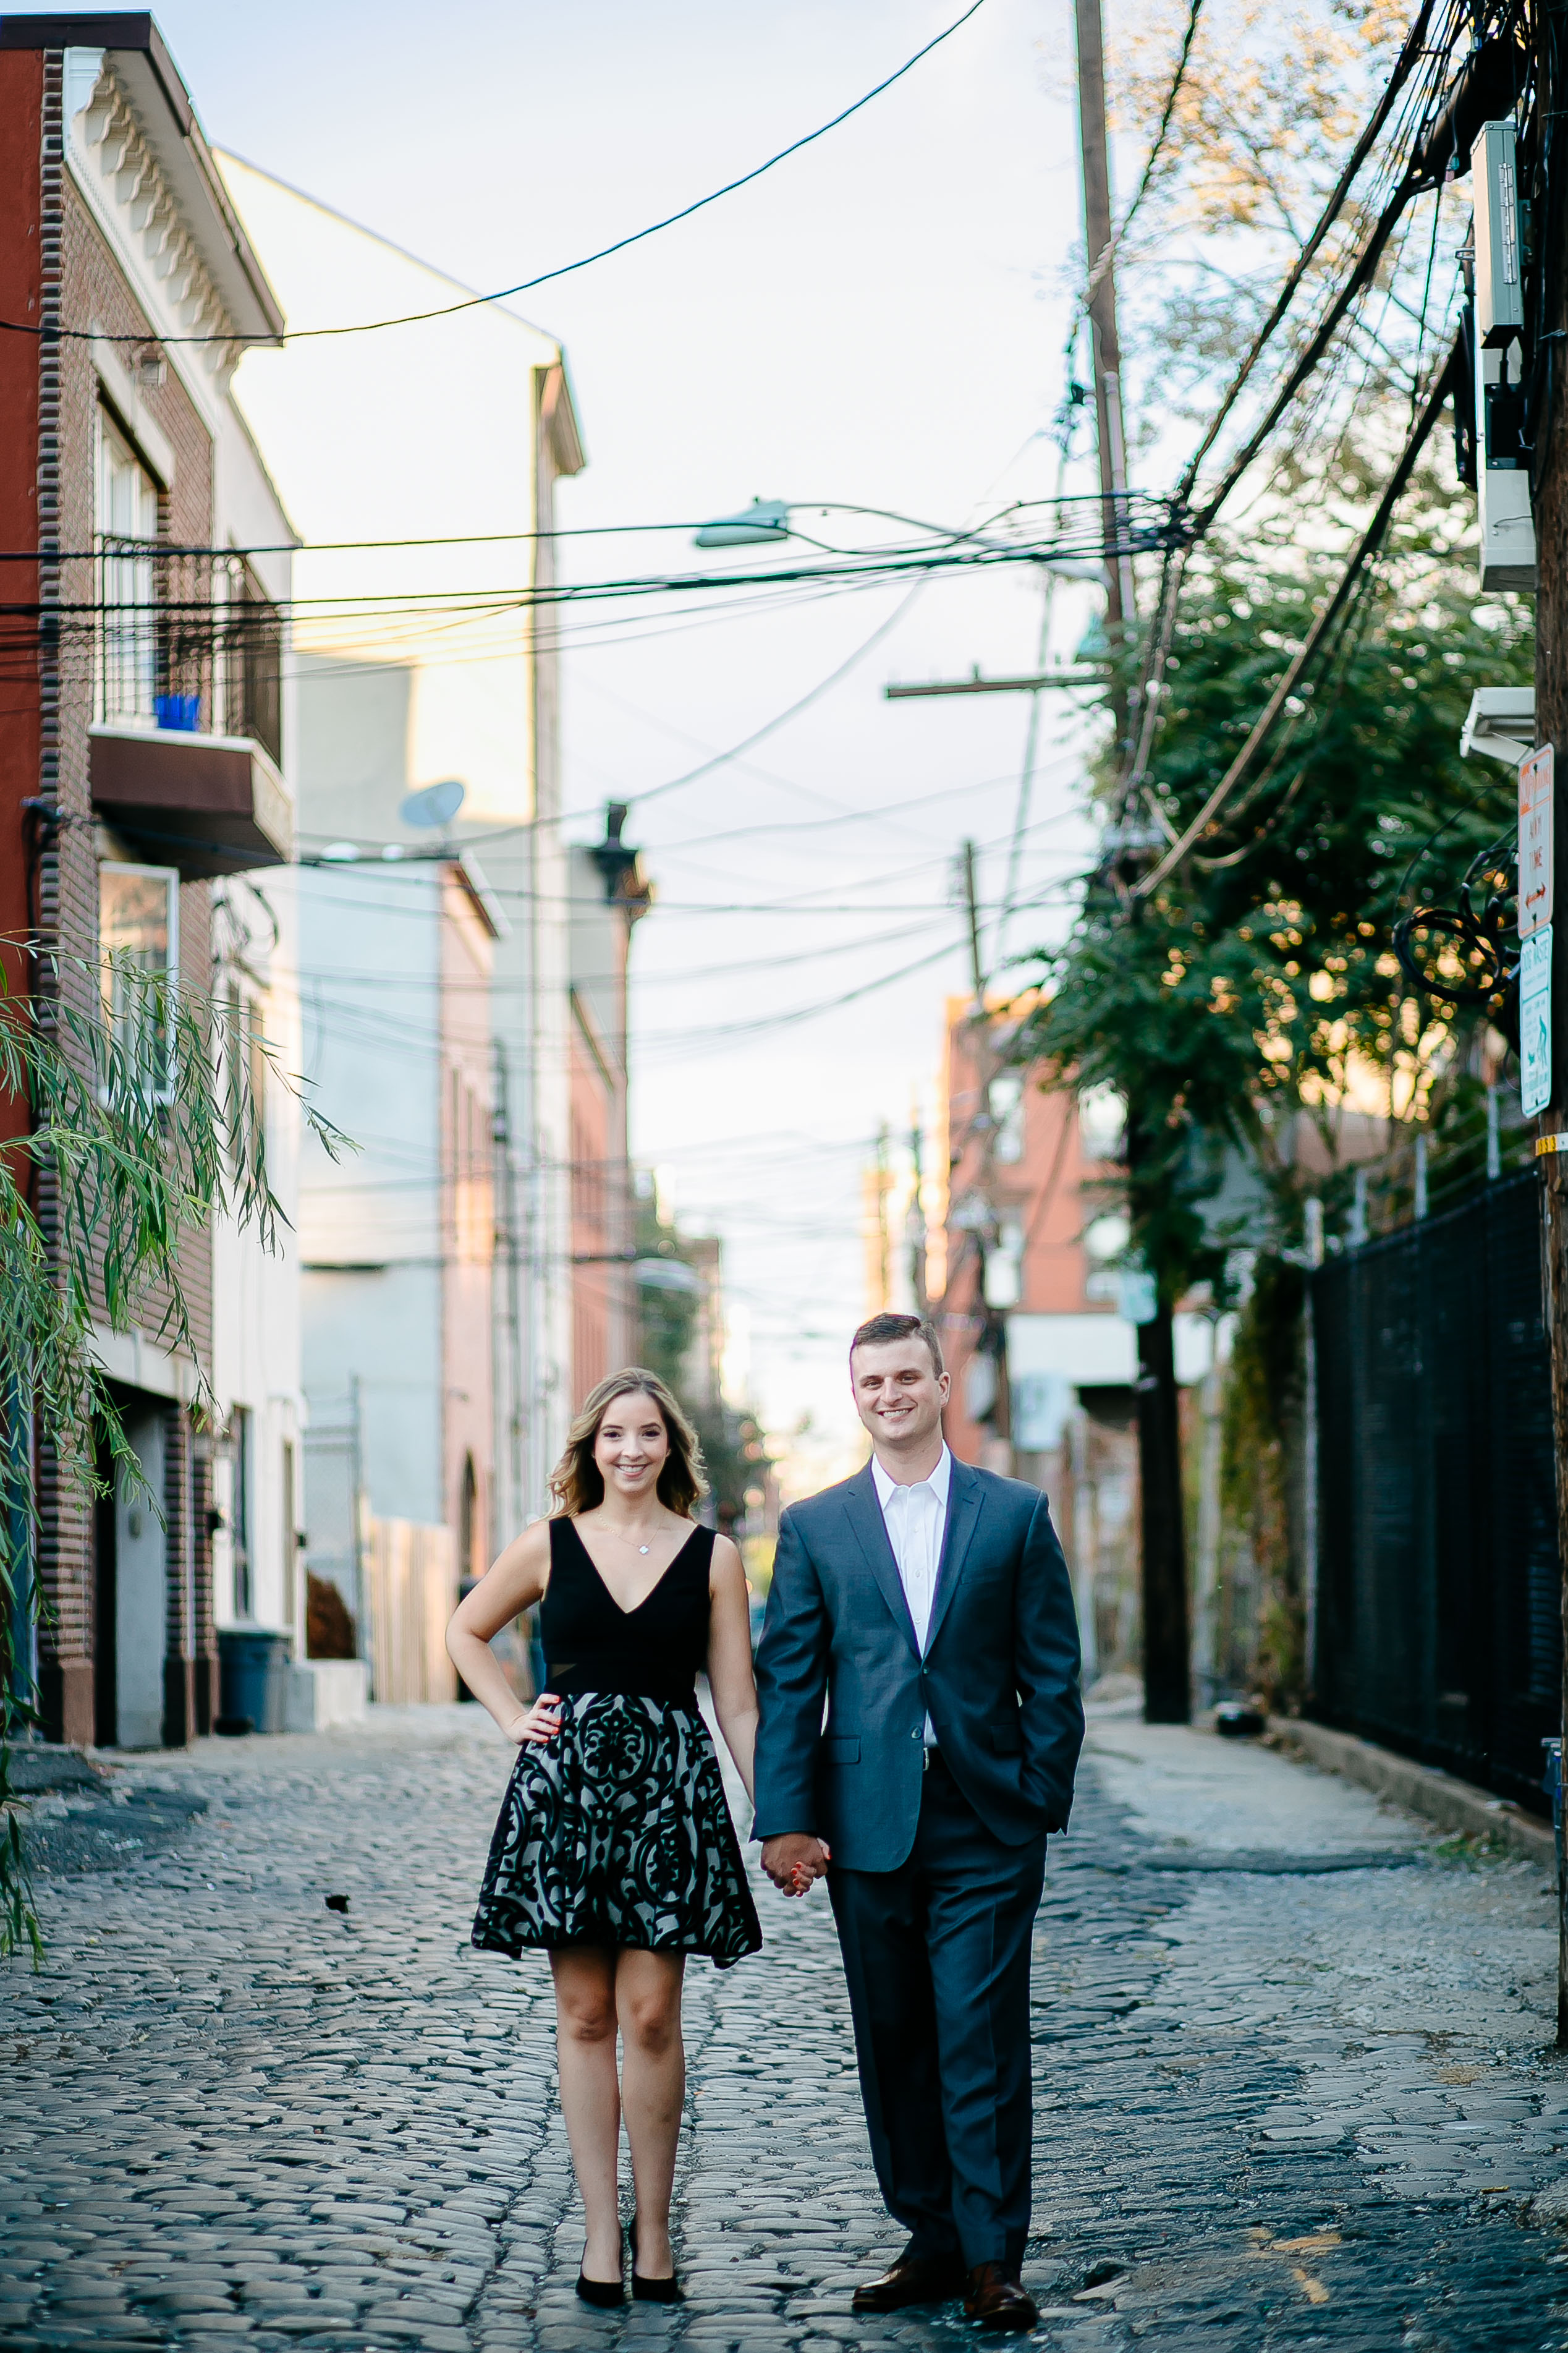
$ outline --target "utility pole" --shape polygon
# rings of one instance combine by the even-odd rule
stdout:
[[[1125,549],[1127,486],[1121,375],[1121,366],[1111,253],[1112,233],[1100,0],[1075,0],[1081,152],[1093,382],[1104,537],[1107,546],[1121,550],[1107,559],[1107,628],[1114,654],[1122,650],[1126,628],[1134,617],[1135,600],[1131,555]],[[1111,686],[1119,747],[1130,739],[1130,706],[1125,686],[1120,678]]]
[[[970,947],[973,990],[977,1017],[983,1018],[984,1011],[984,979],[979,923],[976,866],[976,845],[972,839],[962,844],[962,886],[963,891]]]
[[[1537,460],[1534,490],[1538,572],[1536,652],[1536,744],[1557,751],[1551,803],[1552,823],[1553,944],[1551,953],[1551,1095],[1537,1123],[1537,1152],[1543,1178],[1543,1303],[1551,1357],[1559,1552],[1563,1573],[1564,1686],[1561,1730],[1568,1735],[1568,1154],[1563,1149],[1568,1121],[1568,428],[1561,364],[1536,367],[1536,380],[1545,385],[1545,413],[1532,420]],[[1568,235],[1568,176],[1560,169],[1543,174],[1536,167],[1535,265],[1544,275],[1536,313],[1549,350],[1568,332],[1568,273],[1563,241]],[[1561,75],[1560,38],[1542,37],[1536,51],[1535,136],[1538,153],[1545,126],[1559,119],[1568,98]],[[1559,1836],[1558,2046],[1568,2049],[1568,1902]]]
[[[986,1002],[978,900],[976,844],[967,839],[962,845],[961,877],[966,912],[974,1004],[970,1025],[982,1126],[982,1190],[987,1205],[987,1220],[993,1217],[991,1186],[994,1166],[994,1133],[991,1121],[991,1084],[997,1072]],[[973,1237],[976,1252],[975,1307],[983,1325],[983,1338],[977,1353],[990,1356],[994,1368],[994,1396],[987,1415],[995,1439],[1008,1440],[1011,1435],[1011,1406],[1005,1341],[1005,1317],[986,1298],[987,1234],[977,1230]]]
[[[927,1234],[923,1199],[923,1145],[918,1097],[911,1106],[911,1120],[909,1141],[912,1173],[912,1187],[905,1236],[910,1249],[911,1290],[916,1313],[924,1318],[930,1309],[927,1273]]]
[[[1139,1457],[1144,1718],[1150,1723],[1186,1723],[1191,1714],[1190,1622],[1173,1307],[1157,1291],[1147,1317],[1136,1324],[1138,1364],[1135,1394]],[[1146,1147],[1135,1104],[1129,1104],[1125,1146],[1130,1192],[1135,1194]]]
[[[1145,1718],[1152,1722],[1186,1722],[1191,1709],[1189,1612],[1172,1302],[1157,1296],[1149,1320],[1139,1321],[1136,1396],[1139,1442]],[[1107,561],[1107,628],[1114,654],[1121,654],[1137,610],[1131,555],[1126,549],[1126,474],[1120,343],[1116,312],[1100,0],[1075,0],[1088,289],[1104,538],[1118,553]],[[1123,665],[1119,663],[1111,691],[1118,749],[1124,761],[1131,757],[1132,719]],[[1130,1191],[1136,1193],[1144,1130],[1136,1102],[1128,1103],[1126,1152]]]

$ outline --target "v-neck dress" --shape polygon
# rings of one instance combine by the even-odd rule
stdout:
[[[521,1745],[493,1835],[472,1935],[475,1947],[507,1952],[580,1945],[701,1953],[724,1968],[761,1946],[761,1934],[710,1736],[696,1702],[695,1680],[708,1650],[712,1531],[697,1527],[642,1604],[626,1612],[616,1603],[570,1517],[550,1522],[551,1572],[540,1615],[549,1690],[561,1698],[561,1729],[551,1741]]]

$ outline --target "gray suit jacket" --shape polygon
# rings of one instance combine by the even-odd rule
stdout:
[[[929,1711],[944,1761],[986,1826],[1004,1844],[1019,1845],[1067,1826],[1084,1721],[1079,1685],[1079,1647],[1070,1582],[1044,1495],[1032,1487],[954,1461],[925,1657],[921,1659],[868,1465],[854,1477],[784,1512],[756,1667],[762,1713],[756,1747],[755,1837],[804,1831],[825,1838],[838,1866],[876,1873],[899,1868],[912,1849],[921,1802],[924,1716]]]

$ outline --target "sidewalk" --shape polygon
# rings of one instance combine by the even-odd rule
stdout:
[[[847,2311],[853,2280],[897,2243],[869,2176],[837,1950],[824,1897],[791,1905],[760,1890],[765,1953],[722,1974],[696,1963],[687,1978],[689,2108],[675,2218],[689,2304],[595,2316],[571,2294],[581,2242],[552,2077],[551,2000],[544,1962],[474,1955],[466,1931],[509,1753],[477,1709],[375,1710],[368,1725],[151,1757],[117,1775],[167,1831],[127,1864],[45,1881],[49,1968],[0,1973],[0,2347],[381,2353],[548,2353],[680,2342],[707,2353],[826,2353],[855,2344],[950,2348],[974,2339],[952,2311],[860,2325]],[[1538,1867],[1467,1852],[1361,1790],[1255,1746],[1097,1715],[1071,1835],[1053,1844],[1036,1947],[1036,2228],[1026,2272],[1046,2311],[1038,2341],[1071,2352],[1537,2348],[1568,2344],[1559,2305],[1568,2243],[1542,2213],[1568,2167],[1568,2075],[1548,2049],[1554,2003],[1553,1902]]]

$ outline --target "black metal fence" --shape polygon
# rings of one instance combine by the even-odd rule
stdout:
[[[1560,1730],[1562,1635],[1548,1350],[1542,1313],[1540,1185],[1534,1171],[1492,1184],[1458,1207],[1331,1261],[1311,1276],[1317,1403],[1318,1583],[1310,1628],[1311,1715],[1543,1810],[1542,1739]]]
[[[97,718],[254,739],[280,764],[282,618],[241,556],[169,547],[156,542],[100,536],[98,567]]]

